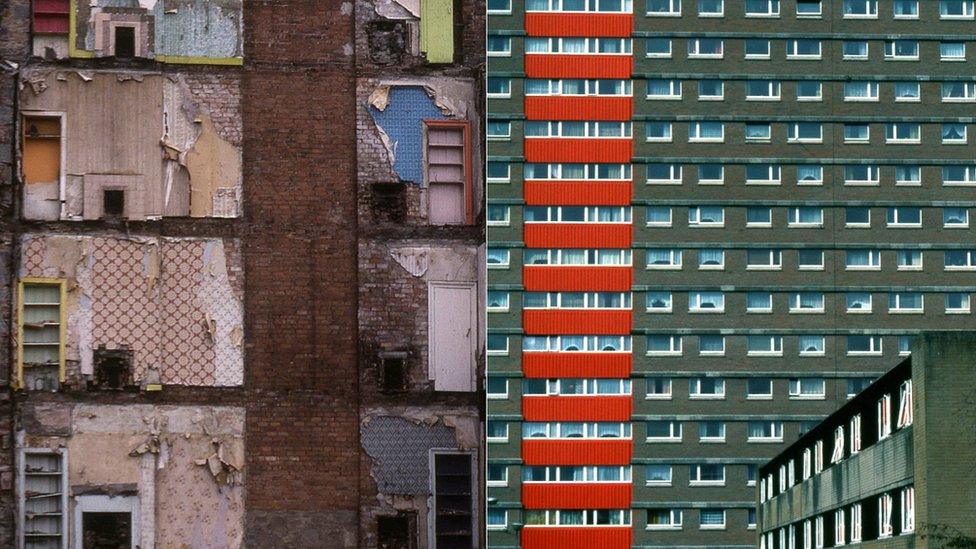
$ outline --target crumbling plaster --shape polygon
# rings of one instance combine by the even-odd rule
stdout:
[[[241,547],[243,540],[244,495],[244,409],[239,407],[74,404],[38,405],[28,402],[21,407],[22,424],[27,428],[19,437],[21,446],[33,448],[67,448],[69,496],[69,506],[74,507],[77,497],[86,494],[106,494],[133,493],[139,496],[143,532],[138,536],[144,547]],[[214,453],[220,454],[218,471],[208,463]]]
[[[137,16],[152,22],[149,57],[208,58],[240,58],[243,54],[243,17],[241,0],[86,0],[76,2],[76,49],[93,52],[97,55],[109,55],[108,51],[98,48],[101,42],[96,29],[102,19]]]
[[[360,217],[367,223],[391,214],[380,209],[391,209],[388,203],[379,208],[369,200],[376,198],[372,185],[378,183],[405,182],[403,196],[395,199],[403,204],[396,207],[395,220],[398,224],[423,225],[427,223],[428,212],[424,162],[424,120],[463,120],[469,123],[472,136],[481,135],[481,121],[477,110],[476,87],[472,79],[461,77],[430,76],[426,77],[403,77],[387,79],[359,79],[357,83],[357,146],[359,159]],[[475,136],[471,143],[472,194],[475,219],[479,216],[483,194],[481,159],[482,143]]]
[[[240,214],[242,164],[240,142],[240,84],[238,75],[224,74],[219,77],[171,73],[88,71],[32,68],[22,71],[20,100],[23,113],[64,113],[66,134],[62,140],[64,163],[62,181],[24,184],[24,215],[30,219],[97,219],[103,216],[99,189],[105,186],[126,188],[126,216],[132,219],[155,219],[163,216],[236,217]],[[101,107],[111,103],[111,110]]]
[[[404,511],[415,512],[417,516],[419,547],[427,547],[429,543],[427,527],[433,490],[430,484],[430,450],[451,450],[472,451],[477,457],[480,447],[481,428],[476,410],[447,406],[416,406],[375,407],[364,411],[361,423],[361,440],[369,462],[369,475],[376,488],[374,501],[364,507],[363,525],[374,525],[377,517]],[[368,536],[373,536],[370,526],[365,529]],[[375,541],[367,541],[367,546],[375,546]]]
[[[107,349],[127,348],[133,351],[133,372],[136,383],[153,383],[220,386],[239,385],[243,382],[243,285],[240,253],[238,241],[227,239],[89,236],[25,234],[21,242],[22,258],[19,277],[63,278],[67,280],[65,353],[69,378],[79,382],[81,377],[93,374],[93,351],[103,344]]]

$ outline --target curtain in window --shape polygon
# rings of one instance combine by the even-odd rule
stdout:
[[[601,38],[598,44],[598,52],[603,53],[611,54],[618,53],[624,53],[623,40],[610,38]]]
[[[524,510],[523,513],[523,517],[526,525],[545,525],[546,521],[547,511],[531,510]]]
[[[723,124],[716,122],[702,122],[698,124],[698,137],[705,139],[718,139],[723,137]]]
[[[822,170],[822,166],[797,166],[797,178],[799,182],[810,181],[820,181],[823,179]]]
[[[965,138],[966,134],[966,128],[964,124],[942,124],[942,131],[941,135],[943,140],[961,140]]]
[[[619,250],[597,250],[597,263],[600,265],[620,265],[624,263],[624,259]]]
[[[668,249],[647,249],[647,261],[648,265],[667,265],[672,264],[672,250]],[[678,257],[675,257],[675,261],[677,261]]]
[[[944,42],[940,44],[940,55],[944,58],[965,58],[965,43],[961,42]]]
[[[696,301],[699,308],[708,309],[720,309],[724,308],[724,294],[717,292],[697,292],[693,299]]]
[[[961,99],[967,97],[967,87],[965,83],[959,82],[945,82],[941,84],[941,94],[944,99]]]
[[[720,250],[704,249],[699,251],[699,261],[701,265],[721,265],[724,261],[724,251]]]
[[[847,308],[850,309],[861,310],[870,308],[871,300],[870,294],[864,293],[852,293],[847,295]]]
[[[584,512],[575,510],[559,510],[560,517],[559,520],[559,524],[564,525],[580,525],[584,524]]]
[[[768,423],[760,422],[749,422],[747,426],[747,434],[748,438],[768,438],[772,436]]]
[[[619,438],[623,436],[621,425],[616,423],[597,423],[597,436],[601,438]]]
[[[799,348],[801,352],[809,353],[810,352],[824,352],[824,338],[821,336],[799,336]]]
[[[844,96],[850,98],[866,98],[872,96],[871,92],[870,83],[866,82],[849,82],[844,84]]]
[[[534,38],[530,37],[525,39],[524,45],[525,49],[525,53],[549,53],[549,38]],[[528,6],[532,3],[532,0],[528,0],[527,5],[527,9],[532,9]]]
[[[700,513],[700,521],[701,525],[723,525],[725,521],[724,516],[724,511],[720,510],[714,510],[702,509]]]
[[[649,292],[646,298],[648,308],[667,308],[671,306],[671,296],[670,292]]]
[[[670,466],[664,465],[651,465],[646,468],[647,480],[652,481],[671,481],[671,471]]]
[[[699,347],[701,352],[722,352],[724,349],[724,338],[721,336],[700,336],[699,341]]]
[[[918,0],[894,0],[894,10],[893,12],[896,17],[901,16],[918,16]]]
[[[522,434],[523,438],[543,438],[548,436],[547,425],[546,423],[530,422],[524,422],[522,425]]]
[[[624,137],[623,124],[614,122],[599,122],[597,130],[597,135],[600,137]]]
[[[618,336],[599,336],[597,339],[597,349],[601,351],[624,351],[629,350],[629,337],[622,338]]]
[[[971,15],[973,12],[973,5],[972,0],[940,0],[940,16],[958,16]]]
[[[671,211],[669,207],[648,207],[647,212],[647,221],[650,223],[668,223],[671,219]]]
[[[584,349],[584,338],[581,336],[562,336],[560,339],[560,351],[580,351]]]
[[[544,79],[526,79],[524,82],[524,93],[527,95],[546,95],[550,93],[549,81]]]
[[[895,83],[895,95],[896,99],[918,99],[920,96],[920,86],[916,83]]]
[[[621,467],[601,466],[597,468],[597,480],[602,481],[618,481],[625,480],[622,475]]]

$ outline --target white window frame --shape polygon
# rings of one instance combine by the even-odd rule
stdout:
[[[667,0],[669,11],[656,12],[648,11],[646,12],[646,16],[651,17],[681,17],[682,9],[681,0]]]
[[[655,511],[666,511],[670,513],[670,520],[668,524],[652,524],[648,523],[646,530],[682,530],[682,510],[678,509],[651,509]]]
[[[683,426],[680,421],[672,420],[654,420],[657,421],[667,421],[669,424],[669,435],[665,436],[654,436],[646,435],[646,442],[655,442],[680,443],[683,438]]]
[[[822,378],[793,378],[789,380],[789,396],[790,400],[826,400],[826,381]],[[802,391],[803,381],[819,381],[821,391],[818,393],[805,393]]]
[[[767,102],[775,102],[781,100],[781,83],[779,80],[763,79],[759,79],[755,80],[750,80],[746,81],[746,94],[745,99],[746,101]],[[767,82],[767,89],[770,93],[767,95],[749,95],[749,82]]]
[[[666,95],[654,95],[650,93],[650,88],[648,85],[648,92],[646,96],[646,100],[669,100],[680,101],[683,95],[682,90],[683,86],[681,80],[677,79],[653,79],[656,80],[663,80],[668,82],[670,93]]]
[[[648,382],[645,382],[645,400],[672,400],[673,391],[673,380],[669,378],[647,378],[647,380],[656,379],[661,379],[666,382],[667,392],[665,393],[651,393],[647,391],[647,386]]]
[[[845,92],[843,100],[845,102],[879,102],[879,83],[872,81],[852,81],[845,83],[845,89],[847,84],[863,84],[867,86],[868,91],[868,95],[864,96],[848,96]]]
[[[842,13],[842,17],[845,19],[878,19],[878,4],[877,0],[862,0],[867,7],[866,13],[858,13],[854,14]],[[843,10],[843,4],[840,5],[842,12]],[[873,13],[871,12],[873,7]]]
[[[900,491],[901,511],[901,534],[911,533],[915,531],[915,500],[914,487],[910,486]]]
[[[724,400],[726,396],[725,390],[726,386],[724,379],[714,379],[716,387],[716,393],[705,393],[701,392],[701,389],[703,378],[693,378],[689,380],[689,399],[696,400]]]
[[[892,411],[892,399],[891,395],[886,393],[881,398],[877,400],[877,418],[878,420],[877,427],[878,441],[883,440],[891,436],[893,430]]]
[[[766,0],[767,10],[764,12],[750,12],[746,11],[744,17],[749,18],[780,18],[780,0]]]
[[[695,464],[690,466],[690,477],[689,486],[726,486],[726,475],[725,466],[720,464]],[[701,470],[704,465],[717,465],[721,467],[722,475],[722,480],[700,480],[701,476]]]
[[[865,334],[859,334],[868,337],[870,342],[869,349],[865,351],[853,351],[848,348],[846,352],[847,356],[879,356],[883,354],[883,339],[881,336]]]
[[[782,251],[778,249],[772,249],[759,248],[755,249],[750,249],[746,250],[746,270],[769,271],[777,271],[782,270]],[[757,253],[766,252],[767,263],[749,263],[749,256],[750,252]]]
[[[689,134],[688,143],[723,143],[725,139],[724,127],[724,123],[707,121],[699,121],[690,123],[689,122],[688,131]],[[701,137],[702,129],[702,124],[706,123],[713,124],[718,124],[721,129],[721,135],[718,137]]]
[[[814,40],[812,39],[797,39],[789,39],[786,44],[787,45],[786,56],[787,60],[818,60],[822,59],[822,43],[820,40],[816,40],[818,46],[818,50],[816,54],[801,54],[797,52],[799,44],[799,40]]]
[[[648,348],[645,354],[648,356],[681,356],[683,353],[683,339],[681,335],[653,334],[656,335],[662,335],[669,338],[669,350],[652,350]]]
[[[701,53],[701,41],[703,38],[688,38],[687,55],[689,59],[722,59],[724,56],[724,40],[712,38],[705,38],[704,39],[717,40],[720,45],[720,53]]]
[[[881,251],[873,249],[852,249],[845,251],[845,270],[850,271],[876,271],[881,270]],[[864,265],[851,264],[849,260],[851,252],[868,252],[868,264]]]

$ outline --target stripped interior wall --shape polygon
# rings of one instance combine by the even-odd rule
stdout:
[[[241,162],[239,100],[239,77],[227,73],[218,80],[195,74],[169,74],[123,71],[91,71],[39,68],[22,71],[20,101],[22,140],[23,208],[25,219],[91,220],[117,216],[135,220],[156,219],[164,216],[237,217],[240,213]]]
[[[34,25],[33,54],[48,59],[71,57],[143,57],[165,62],[240,64],[243,56],[242,1],[235,0],[44,0],[34,9]]]
[[[483,229],[482,120],[477,65],[463,64],[462,39],[480,34],[484,7],[477,2],[394,0],[356,1],[358,78],[356,83],[359,244],[359,285],[360,439],[363,447],[360,519],[364,547],[481,547],[482,414],[483,330]]]
[[[473,137],[481,135],[481,119],[476,100],[477,89],[473,79],[437,77],[424,78],[360,79],[357,86],[359,102],[359,157],[367,161],[360,166],[361,220],[383,219],[408,224],[471,224],[480,214],[483,195],[480,140]],[[429,157],[439,138],[441,144],[457,145],[455,150],[443,149],[445,164],[456,164],[457,168],[446,168],[456,172],[465,187],[463,196],[466,220],[452,216],[450,210],[455,210],[453,194],[438,193],[437,185],[440,176],[431,176]],[[445,178],[452,179],[454,174],[448,173]]]
[[[28,532],[58,532],[57,542],[67,541],[66,533],[71,533],[72,547],[92,546],[131,547],[242,547],[243,519],[244,409],[231,406],[184,406],[133,404],[119,405],[75,403],[63,401],[31,401],[20,407],[22,424],[17,434],[19,470],[18,497],[27,513],[19,527]],[[111,518],[96,513],[112,513]]]
[[[25,351],[21,348],[17,382],[30,389],[55,389],[59,381],[78,388],[98,381],[101,361],[114,358],[117,362],[105,367],[124,368],[126,379],[114,385],[145,386],[151,384],[231,386],[243,383],[243,279],[239,243],[234,239],[89,236],[42,234],[25,234],[21,240],[21,300],[17,308],[18,339],[28,344],[32,340],[29,322],[37,320],[25,316],[23,303],[32,303],[27,291],[31,284],[61,283],[64,287],[60,316],[63,320],[60,361],[63,371],[58,379],[57,370],[24,358]]]

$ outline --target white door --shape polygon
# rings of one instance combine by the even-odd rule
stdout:
[[[474,391],[474,357],[477,338],[476,325],[477,304],[476,283],[466,283],[430,282],[429,287],[429,376],[435,381],[435,391]]]

